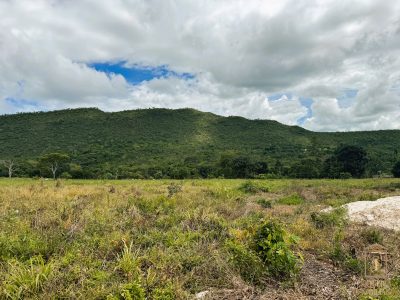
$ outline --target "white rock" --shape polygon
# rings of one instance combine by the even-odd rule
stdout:
[[[201,292],[200,292],[195,295],[195,299],[204,299],[207,295],[208,293],[209,295],[209,291],[203,291]]]
[[[400,196],[395,196],[393,197],[382,198],[375,201],[361,201],[349,203],[343,206],[347,209],[348,216],[350,221],[366,224],[366,225],[380,227],[398,231],[400,231]]]

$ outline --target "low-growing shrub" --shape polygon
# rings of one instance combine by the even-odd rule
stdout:
[[[267,192],[269,191],[268,187],[261,186],[251,181],[245,181],[239,188],[239,190],[245,193],[251,194],[255,194],[261,192]]]
[[[341,226],[345,224],[346,222],[346,210],[343,208],[340,208],[329,211],[313,212],[310,216],[312,222],[316,228],[321,229],[327,227]]]
[[[366,228],[361,232],[361,236],[366,243],[371,244],[377,244],[375,243],[381,244],[383,240],[383,238],[381,232],[376,228]]]
[[[176,299],[175,291],[173,285],[170,283],[162,287],[158,287],[153,290],[152,293],[152,299],[157,300],[172,300]]]
[[[250,249],[244,245],[237,242],[229,241],[225,245],[229,255],[229,260],[238,271],[243,279],[248,282],[255,284],[259,282],[261,277],[265,274],[265,269],[259,256]]]
[[[261,207],[269,209],[273,207],[272,206],[271,202],[263,198],[261,198],[257,200],[257,205],[258,203]]]
[[[304,203],[304,199],[299,195],[297,194],[294,194],[278,199],[276,203],[284,205],[299,205]]]
[[[139,282],[133,282],[123,286],[123,287],[118,298],[115,299],[128,300],[144,300],[146,299],[145,295],[145,291]]]
[[[168,197],[170,198],[176,194],[182,191],[182,185],[174,183],[171,183],[171,184],[167,186],[168,193]]]
[[[291,244],[294,242],[294,238],[288,236],[286,232],[280,224],[271,221],[263,224],[259,227],[254,236],[254,247],[255,251],[268,269],[268,273],[277,278],[288,279],[297,275],[301,268],[301,258],[294,254],[290,249]]]
[[[361,274],[364,269],[363,262],[360,260],[356,258],[346,257],[346,258],[343,263],[344,267],[349,271],[356,274]]]

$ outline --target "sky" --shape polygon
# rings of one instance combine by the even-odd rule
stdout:
[[[130,109],[160,107],[171,108],[193,108],[225,116],[236,115],[252,119],[270,119],[316,131],[342,131],[392,129],[400,129],[400,0],[166,0],[0,0],[0,114],[84,107],[97,107],[105,111],[117,111]]]

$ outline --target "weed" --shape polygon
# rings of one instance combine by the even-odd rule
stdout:
[[[269,192],[269,191],[268,187],[261,186],[251,181],[245,181],[239,188],[239,190],[245,193],[254,194],[262,192]]]
[[[125,239],[123,242],[123,248],[122,252],[118,257],[117,269],[121,271],[129,280],[135,279],[139,279],[140,273],[140,265],[137,258],[138,256],[138,252],[134,252],[133,249],[133,245],[132,241],[129,245],[127,245]]]
[[[278,199],[276,203],[278,204],[287,205],[299,205],[304,203],[304,198],[297,194],[294,194]]]
[[[171,184],[167,186],[168,193],[168,197],[170,198],[174,196],[176,194],[181,192],[182,190],[182,185],[174,183],[171,183]]]
[[[271,221],[263,224],[259,227],[254,236],[254,247],[255,251],[267,268],[269,273],[273,276],[279,278],[286,278],[286,279],[296,276],[300,269],[301,260],[290,249],[291,241],[288,240],[286,231],[282,227],[280,224]]]
[[[263,198],[259,198],[256,202],[262,207],[268,209],[272,208],[272,206],[271,202]]]
[[[329,211],[313,212],[310,216],[312,222],[315,226],[315,227],[319,229],[327,227],[342,226],[346,223],[346,210],[343,208],[339,208]]]
[[[52,263],[46,263],[41,256],[34,256],[25,263],[15,260],[10,261],[8,264],[8,274],[4,280],[3,287],[4,296],[11,299],[20,299],[37,292],[41,290],[51,274],[53,267]]]
[[[162,287],[158,287],[153,290],[152,293],[152,299],[157,300],[172,300],[176,299],[176,297],[174,287],[171,283],[168,283],[168,284]]]
[[[237,242],[232,241],[228,241],[225,246],[229,254],[229,260],[238,271],[242,278],[248,282],[253,283],[259,283],[261,278],[265,273],[266,269],[263,267],[263,263],[258,255],[247,247]]]
[[[374,228],[368,227],[361,232],[361,236],[366,243],[371,244],[377,244],[375,243],[381,244],[383,240],[383,237],[380,231],[376,228]]]

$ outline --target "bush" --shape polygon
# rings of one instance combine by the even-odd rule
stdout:
[[[265,208],[269,209],[273,207],[272,206],[271,202],[263,198],[261,198],[257,200],[257,204],[258,204],[264,208]]]
[[[251,181],[246,181],[246,182],[242,184],[238,189],[245,193],[254,194],[261,192],[267,192],[270,190],[266,187],[262,187],[258,185],[257,185]]]
[[[296,194],[293,194],[286,197],[280,198],[277,202],[278,204],[287,205],[298,205],[303,204],[304,200],[300,195]]]
[[[137,282],[135,282],[124,285],[118,299],[125,300],[144,300],[146,299],[145,294],[145,292],[141,285]]]
[[[182,191],[182,185],[174,183],[172,183],[167,187],[168,193],[168,197],[170,198],[176,194]]]
[[[300,270],[300,264],[301,260],[290,250],[291,242],[287,240],[287,234],[280,224],[273,222],[267,222],[259,227],[254,236],[254,247],[255,251],[267,268],[269,273],[276,278],[287,279],[296,276]]]
[[[347,211],[343,208],[338,208],[328,212],[315,212],[311,213],[310,217],[312,222],[316,228],[321,229],[327,227],[341,226],[345,224],[346,220],[345,218],[346,212]]]
[[[393,166],[392,171],[392,173],[394,177],[399,178],[400,178],[400,161],[399,161]]]
[[[340,172],[339,175],[339,179],[351,179],[352,177],[351,173],[347,172]]]
[[[173,285],[170,283],[165,286],[156,288],[152,293],[152,299],[157,300],[172,300],[176,299],[176,297]]]
[[[367,228],[361,232],[361,237],[369,244],[377,244],[375,243],[381,244],[383,240],[383,238],[380,231],[378,229],[374,228]]]
[[[250,283],[259,283],[260,279],[265,272],[261,261],[257,254],[252,251],[245,246],[239,243],[231,241],[228,241],[225,246],[229,253],[230,254],[229,259],[230,261],[238,271],[244,280]]]

